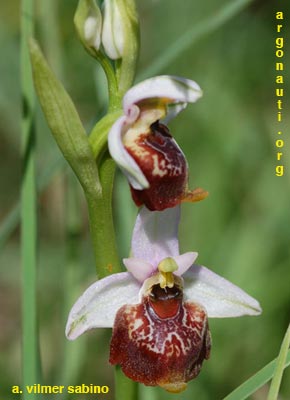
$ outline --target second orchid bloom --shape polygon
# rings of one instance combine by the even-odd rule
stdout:
[[[101,327],[114,327],[110,350],[110,363],[120,364],[124,373],[133,380],[152,386],[158,385],[171,392],[179,392],[185,389],[188,381],[197,376],[204,360],[210,357],[211,339],[208,324],[208,318],[217,317],[236,317],[244,315],[258,315],[261,310],[258,302],[236,286],[202,266],[193,264],[197,256],[194,251],[180,255],[177,235],[180,210],[179,206],[160,212],[150,212],[144,206],[137,217],[132,240],[132,257],[123,261],[129,272],[118,273],[97,281],[86,290],[73,307],[69,316],[66,331],[68,339],[75,339],[89,329]]]
[[[132,196],[137,206],[145,205],[150,211],[160,211],[177,205],[185,201],[199,201],[207,196],[207,192],[199,188],[192,190],[188,190],[188,167],[186,159],[182,151],[170,133],[165,124],[174,117],[190,103],[196,102],[202,95],[201,89],[194,81],[174,76],[159,76],[144,81],[131,88],[125,95],[123,99],[123,105],[124,115],[119,118],[112,127],[109,133],[108,142],[111,155],[127,177],[131,188]]]

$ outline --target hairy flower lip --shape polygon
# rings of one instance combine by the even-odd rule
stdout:
[[[146,299],[142,303],[134,305],[126,305],[119,309],[116,316],[110,347],[110,363],[120,365],[125,375],[134,380],[150,386],[160,386],[169,392],[179,392],[185,389],[188,381],[194,378],[199,374],[203,361],[209,358],[211,345],[211,338],[208,325],[208,321],[205,309],[199,305],[186,302],[182,302],[175,316],[171,318],[160,318],[150,307]],[[167,307],[163,310],[167,312]]]

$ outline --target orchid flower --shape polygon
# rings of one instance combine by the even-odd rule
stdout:
[[[188,190],[188,166],[184,155],[164,123],[166,123],[184,109],[189,102],[196,102],[202,95],[201,89],[194,81],[174,76],[158,76],[146,80],[129,89],[123,99],[123,106],[124,114],[114,124],[109,132],[108,143],[111,155],[126,176],[129,182],[133,199],[138,207],[143,204],[152,211],[156,210],[160,211],[186,201],[199,201],[206,197],[208,193],[199,188],[192,191]]]
[[[261,311],[259,303],[238,287],[204,267],[193,264],[197,256],[196,252],[190,252],[180,255],[177,234],[180,209],[179,206],[160,212],[149,212],[144,206],[138,215],[132,236],[132,257],[123,261],[129,271],[111,275],[92,284],[77,301],[70,312],[65,333],[69,339],[73,340],[89,329],[101,327],[114,327],[110,350],[110,363],[120,364],[124,373],[131,379],[152,386],[158,385],[173,393],[184,390],[188,381],[198,375],[204,359],[209,359],[211,343],[207,317],[236,317],[244,315],[258,315]]]

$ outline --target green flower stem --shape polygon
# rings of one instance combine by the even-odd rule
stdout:
[[[94,50],[92,50],[94,54],[94,56],[99,62],[101,64],[106,76],[108,84],[109,104],[108,113],[112,112],[119,108],[120,108],[121,99],[122,97],[118,89],[118,85],[115,74],[114,70],[110,62],[102,53],[98,53]]]
[[[122,371],[120,367],[121,366],[116,366],[115,369],[115,387],[116,385],[115,392],[115,400],[137,400],[138,398],[138,383],[135,382],[125,376]]]
[[[97,274],[99,278],[121,271],[115,238],[115,235],[112,212],[112,194],[115,168],[115,164],[107,152],[99,165],[99,174],[102,188],[102,192],[101,196],[95,196],[89,193],[86,193],[86,197],[88,206],[91,233],[96,261]]]
[[[21,218],[22,222],[21,233],[22,273],[22,350],[23,386],[30,385],[40,382],[39,375],[39,360],[37,330],[36,273],[36,244],[37,230],[36,207],[35,158],[35,134],[34,125],[35,103],[27,40],[33,31],[33,0],[22,0],[21,13],[21,75],[23,102],[22,107],[22,140],[23,172],[21,194]],[[23,392],[23,399],[25,400],[37,396]]]
[[[86,197],[88,203],[90,226],[94,249],[96,260],[96,265],[98,277],[101,278],[110,274],[121,271],[116,243],[113,217],[112,212],[112,202],[113,186],[115,170],[115,164],[109,155],[107,149],[107,140],[109,130],[118,117],[122,115],[122,109],[105,115],[96,125],[89,136],[89,142],[94,156],[99,166],[99,174],[102,190],[101,196],[96,197],[89,194]]]
[[[85,46],[85,47],[89,54],[99,62],[103,69],[105,73],[107,80],[108,88],[109,102],[108,113],[115,111],[118,108],[121,101],[121,96],[118,89],[118,83],[115,74],[115,72],[110,61],[102,53],[98,52],[93,48]]]
[[[118,89],[118,83],[116,77],[115,72],[110,62],[107,57],[105,57],[102,53],[98,52],[92,47],[85,47],[89,54],[97,60],[101,65],[105,73],[107,79],[108,85],[109,102],[109,106],[108,113],[115,111],[118,108],[121,101],[121,96]]]

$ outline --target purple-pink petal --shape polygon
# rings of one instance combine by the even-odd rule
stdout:
[[[123,259],[123,262],[127,269],[139,282],[143,284],[144,281],[151,275],[156,271],[156,268],[150,263],[141,259],[135,258],[131,257],[133,258],[129,258]]]
[[[181,276],[192,266],[198,255],[198,253],[196,252],[188,252],[174,257],[173,257],[178,266],[178,270],[174,273],[178,276]]]
[[[151,212],[144,206],[140,211],[137,217],[133,233],[132,242],[132,254],[134,258],[141,259],[151,264],[156,269],[161,260],[168,257],[174,257],[179,256],[178,229],[178,225],[180,217],[180,206],[176,206],[176,207],[160,211]]]

